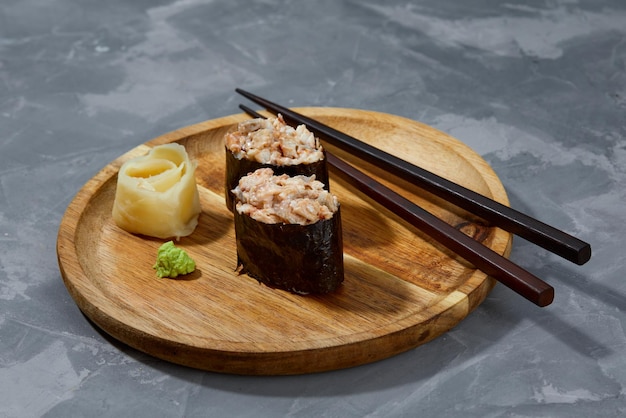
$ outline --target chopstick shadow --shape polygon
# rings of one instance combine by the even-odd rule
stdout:
[[[616,309],[623,309],[626,298],[626,294],[604,284],[591,281],[572,267],[562,262],[546,262],[542,268],[537,269],[534,273],[544,278],[557,289],[555,303],[564,310],[569,309],[568,305],[579,305],[582,298],[576,294],[584,295],[585,299],[591,298],[608,307]],[[601,341],[582,331],[582,325],[589,325],[586,319],[590,314],[577,307],[571,315],[550,315],[550,309],[546,310],[546,316],[535,323],[551,335],[557,338],[573,351],[577,352],[582,356],[593,358],[603,358],[614,354],[614,350]],[[572,317],[572,322],[576,322],[578,326],[573,325],[564,319]]]
[[[626,304],[626,292],[621,292],[613,287],[606,286],[605,284],[598,282],[594,282],[579,274],[570,268],[562,268],[559,272],[567,277],[567,285],[575,289],[579,292],[597,300],[602,303],[613,308],[622,310]]]
[[[515,305],[514,301],[508,300],[504,297],[487,301],[483,305],[483,309],[489,309],[495,312],[501,313],[503,320],[514,324],[524,320],[528,320],[532,323],[533,327],[541,328],[545,333],[557,339],[564,345],[579,356],[596,359],[604,358],[614,354],[614,350],[588,333],[582,331],[581,327],[573,324],[576,323],[581,324],[580,318],[576,316],[572,317],[572,323],[566,321],[562,315],[557,315],[548,308],[544,308],[535,316],[523,316],[507,310],[507,306]],[[563,350],[564,354],[569,352],[567,350]],[[529,345],[536,344],[530,341]]]

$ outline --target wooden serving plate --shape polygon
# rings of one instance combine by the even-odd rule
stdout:
[[[58,235],[57,255],[64,284],[84,314],[111,336],[143,352],[168,361],[205,370],[237,374],[268,375],[300,374],[350,367],[383,359],[427,342],[451,329],[483,301],[496,282],[340,180],[331,172],[331,191],[338,196],[342,207],[344,242],[345,282],[336,293],[322,296],[299,296],[266,287],[248,276],[236,274],[236,247],[232,215],[224,204],[224,162],[223,135],[248,116],[237,114],[185,127],[142,144],[107,165],[80,190],[65,212]],[[198,271],[179,279],[158,279],[152,267],[162,240],[133,235],[116,227],[111,216],[118,170],[124,161],[146,153],[153,146],[176,141],[185,146],[191,158],[198,161],[197,178],[203,210],[195,233],[176,242],[196,260]],[[495,173],[479,155],[457,140],[426,125],[397,116],[361,110],[330,108],[302,108],[298,111],[508,205],[506,193]],[[500,229],[481,226],[468,214],[402,180],[393,177],[334,148],[328,149],[443,219],[475,237],[501,255],[508,256],[512,241],[511,234]]]

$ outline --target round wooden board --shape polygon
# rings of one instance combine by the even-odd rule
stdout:
[[[80,190],[65,212],[58,235],[57,252],[61,273],[67,289],[85,315],[111,336],[143,352],[168,361],[210,371],[240,374],[263,375],[299,374],[345,368],[379,360],[421,345],[448,331],[483,301],[496,282],[359,192],[351,189],[331,172],[331,191],[338,196],[342,206],[344,245],[345,282],[336,293],[322,296],[299,296],[266,287],[248,276],[236,274],[236,246],[232,216],[224,204],[224,162],[223,135],[248,117],[238,114],[189,126],[164,135],[134,149],[107,165]],[[196,231],[178,242],[197,262],[197,271],[180,279],[158,279],[152,267],[162,240],[133,235],[116,227],[111,216],[118,170],[124,161],[146,153],[152,146],[175,141],[185,146],[191,158],[198,162],[197,179],[203,211]],[[298,111],[508,205],[506,193],[495,173],[479,155],[457,140],[426,125],[396,116],[369,111],[334,108],[302,108]],[[500,254],[508,257],[513,237],[501,229],[480,226],[472,216],[402,180],[393,177],[334,148],[328,149],[453,225],[463,229]]]

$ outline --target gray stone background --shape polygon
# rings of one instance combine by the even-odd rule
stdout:
[[[310,416],[321,417],[614,417],[626,415],[626,296],[624,248],[626,228],[626,3],[622,0],[421,0],[317,0],[230,0],[2,0],[0,10],[0,417]],[[539,309],[499,284],[480,307],[450,332],[426,345],[378,363],[328,373],[289,377],[243,377],[208,373],[169,364],[133,350],[103,335],[83,317],[61,281],[55,253],[56,234],[65,209],[81,186],[111,160],[151,138],[186,125],[239,112],[234,87],[245,88],[289,106],[335,106],[382,111],[415,119],[447,132],[472,147],[490,163],[505,185],[513,206],[592,243],[594,255],[588,264],[578,267],[516,238],[511,258],[557,288],[554,304]]]

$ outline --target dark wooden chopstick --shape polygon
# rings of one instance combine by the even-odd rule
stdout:
[[[397,215],[471,263],[480,270],[499,281],[528,300],[541,307],[547,306],[553,301],[555,289],[529,272],[433,215],[407,199],[373,179],[339,158],[326,151],[327,163],[348,183]],[[264,116],[244,105],[239,107],[253,117],[265,118]]]
[[[518,211],[401,159],[308,117],[241,89],[237,88],[236,92],[276,114],[280,113],[289,124],[303,124],[318,137],[337,147],[350,151],[354,155],[379,167],[394,175],[412,182],[417,186],[441,198],[482,218],[494,226],[500,227],[579,265],[586,263],[591,258],[591,248],[590,244]]]

